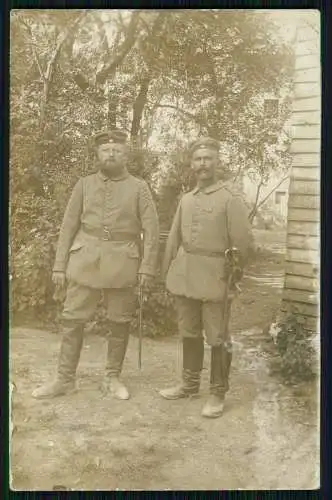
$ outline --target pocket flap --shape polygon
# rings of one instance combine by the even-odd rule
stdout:
[[[85,245],[81,242],[74,242],[71,248],[70,249],[70,253],[74,252],[82,248]]]

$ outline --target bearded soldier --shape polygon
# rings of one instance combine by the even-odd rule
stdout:
[[[35,390],[33,396],[37,398],[44,398],[62,395],[75,389],[75,377],[82,347],[84,325],[93,315],[103,292],[109,323],[108,347],[105,379],[102,388],[123,401],[129,398],[128,390],[119,379],[128,344],[130,323],[136,311],[136,287],[138,275],[141,287],[149,287],[156,271],[159,241],[159,230],[157,212],[149,189],[146,182],[130,175],[126,169],[127,153],[126,134],[118,130],[99,132],[94,138],[93,144],[99,168],[98,172],[78,180],[67,206],[60,232],[53,272],[53,280],[57,287],[64,287],[66,277],[68,284],[62,317],[63,325],[63,333],[56,380]],[[142,232],[144,236],[142,256],[140,261],[140,240]]]
[[[202,333],[204,329],[207,342],[211,347],[210,394],[201,414],[206,417],[218,417],[223,413],[225,395],[229,387],[229,378],[232,356],[232,343],[227,324],[230,310],[230,296],[227,292],[227,270],[225,264],[225,250],[235,247],[239,252],[240,261],[234,280],[239,281],[252,241],[252,235],[245,205],[240,196],[236,195],[228,185],[217,179],[217,169],[219,165],[219,143],[212,138],[201,138],[193,144],[190,151],[192,167],[197,178],[197,185],[192,191],[184,195],[179,203],[167,241],[163,265],[163,271],[168,291],[174,294],[178,316],[178,324],[183,346],[183,361],[182,384],[159,392],[165,399],[175,399],[187,397],[198,393],[204,354],[204,342]]]

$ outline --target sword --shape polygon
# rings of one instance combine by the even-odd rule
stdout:
[[[143,305],[144,299],[143,288],[140,284],[139,287],[139,336],[138,357],[138,365],[139,369],[141,369],[142,363],[142,350],[143,322],[142,323],[143,317]]]
[[[229,296],[232,283],[233,279],[234,268],[237,262],[236,261],[239,255],[239,251],[236,247],[232,247],[225,250],[225,260],[228,261],[230,269],[226,284],[225,293],[225,297],[223,307],[222,331],[225,332],[227,327],[228,319],[228,314]],[[241,289],[237,283],[234,283],[234,287],[235,287],[237,291],[241,292]]]

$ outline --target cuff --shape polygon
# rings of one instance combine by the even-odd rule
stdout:
[[[66,272],[66,264],[62,262],[56,262],[53,267],[53,272]]]

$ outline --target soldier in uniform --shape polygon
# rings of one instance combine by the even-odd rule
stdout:
[[[157,212],[149,189],[146,182],[130,175],[126,167],[128,147],[126,143],[126,134],[119,130],[99,132],[94,138],[93,144],[99,168],[98,172],[80,179],[75,186],[66,209],[60,232],[52,278],[57,287],[63,287],[67,278],[68,284],[62,317],[63,327],[63,334],[58,365],[58,372],[55,380],[35,390],[33,396],[37,398],[55,397],[75,390],[75,377],[82,347],[84,324],[93,316],[103,291],[109,322],[108,346],[105,379],[102,387],[116,398],[124,400],[129,398],[128,390],[119,379],[128,343],[130,323],[136,311],[137,298],[135,290],[138,276],[141,287],[149,287],[156,272],[159,241],[159,229]],[[142,231],[144,236],[143,241],[143,251],[140,253],[141,235]]]
[[[192,191],[184,195],[179,203],[167,241],[163,264],[163,273],[168,291],[174,294],[178,316],[178,324],[183,346],[183,360],[182,381],[180,385],[160,391],[161,396],[167,399],[176,399],[198,394],[204,354],[204,342],[202,333],[204,329],[207,342],[211,347],[210,394],[201,414],[206,417],[218,417],[223,413],[225,395],[229,387],[229,375],[232,357],[232,344],[227,325],[224,329],[222,324],[227,323],[230,310],[229,296],[225,297],[227,270],[225,266],[225,250],[235,246],[240,252],[240,266],[234,279],[239,281],[252,243],[252,235],[246,207],[241,197],[233,192],[229,185],[217,179],[216,174],[219,163],[219,143],[212,138],[201,138],[193,144],[190,151],[192,167],[196,175],[197,185]],[[224,318],[224,304],[227,299],[226,318]]]

